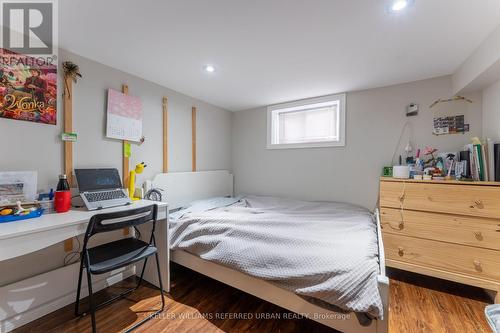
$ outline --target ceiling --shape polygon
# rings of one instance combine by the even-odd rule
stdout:
[[[451,74],[494,29],[500,22],[500,0],[416,0],[411,7],[397,13],[388,12],[388,0],[153,0],[67,0],[59,2],[60,22],[60,44],[62,48],[233,111],[315,96],[377,87]],[[203,72],[203,65],[211,63],[217,68],[214,73]]]

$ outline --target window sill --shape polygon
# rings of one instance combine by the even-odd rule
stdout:
[[[345,142],[337,141],[330,141],[328,142],[316,142],[306,143],[284,144],[267,144],[266,148],[271,150],[280,149],[291,149],[314,148],[322,148],[341,147],[345,147]]]

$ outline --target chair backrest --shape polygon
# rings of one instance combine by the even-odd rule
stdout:
[[[85,235],[84,243],[87,243],[89,238],[98,233],[108,232],[121,229],[128,227],[134,227],[149,222],[153,222],[152,232],[154,232],[156,226],[158,206],[156,204],[148,206],[129,210],[93,215],[90,220]]]

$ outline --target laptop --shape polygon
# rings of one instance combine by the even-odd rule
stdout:
[[[117,169],[113,168],[101,168],[99,169],[75,169],[75,173],[81,197],[83,200],[88,210],[94,210],[131,204],[132,200],[128,197],[127,193],[122,187],[121,180]]]

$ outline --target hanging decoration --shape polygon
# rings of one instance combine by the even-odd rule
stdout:
[[[429,108],[433,108],[434,107],[438,104],[443,103],[454,101],[458,101],[462,100],[467,102],[469,103],[473,103],[473,101],[465,97],[458,95],[454,96],[454,97],[446,99],[439,99],[432,103],[429,107]]]
[[[63,66],[65,91],[68,95],[69,98],[71,98],[71,92],[69,88],[68,80],[72,80],[75,83],[77,83],[77,79],[83,77],[80,73],[79,66],[70,61],[66,61],[62,64]]]

